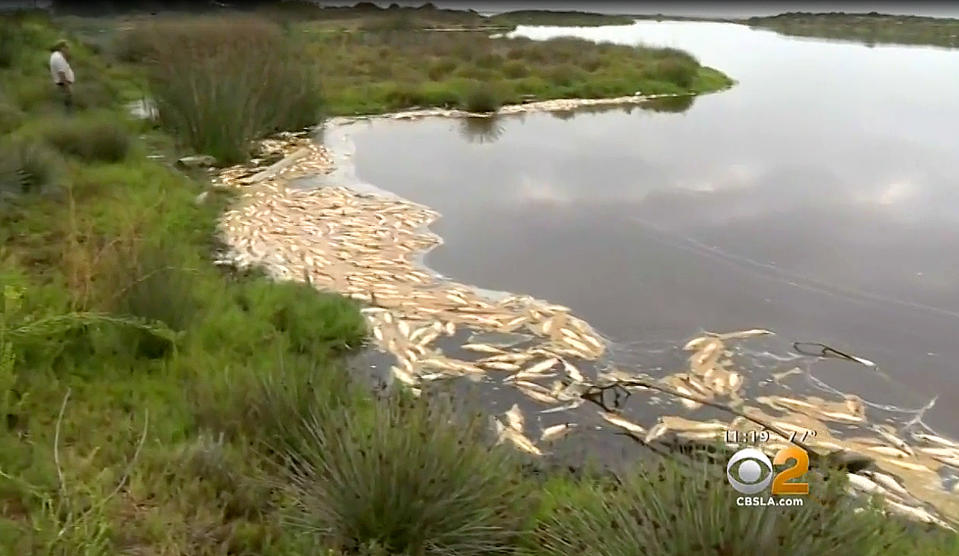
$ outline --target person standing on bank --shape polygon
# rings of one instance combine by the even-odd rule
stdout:
[[[53,80],[60,91],[68,114],[72,108],[72,87],[75,79],[73,71],[67,59],[69,52],[69,46],[66,40],[58,40],[50,57],[50,69]]]

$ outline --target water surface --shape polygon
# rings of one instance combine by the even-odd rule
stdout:
[[[433,117],[415,122],[381,121],[351,125],[358,178],[439,210],[444,216],[432,227],[446,242],[427,256],[426,263],[447,276],[488,289],[521,292],[567,305],[615,342],[617,353],[639,366],[654,364],[655,353],[644,359],[644,346],[680,341],[701,331],[764,327],[777,331],[777,356],[788,356],[791,341],[821,341],[871,359],[894,379],[892,383],[855,364],[804,361],[818,378],[844,391],[857,391],[873,402],[916,408],[939,396],[925,421],[944,434],[959,435],[959,251],[959,134],[959,55],[954,51],[920,47],[875,46],[792,38],[726,23],[640,22],[631,26],[575,29],[521,28],[516,32],[538,39],[563,33],[630,44],[643,43],[683,48],[739,81],[731,90],[698,98],[684,111],[618,110],[558,115],[538,114],[501,118],[489,125]]]

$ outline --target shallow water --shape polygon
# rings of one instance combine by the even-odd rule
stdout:
[[[959,138],[954,130],[959,117],[959,55],[945,49],[862,45],[792,38],[723,23],[641,22],[633,26],[578,29],[520,28],[517,33],[541,39],[558,32],[602,40],[684,48],[739,81],[733,89],[696,99],[686,111],[618,110],[502,117],[491,124],[436,118],[412,122],[379,120],[350,126],[358,178],[438,210],[444,216],[430,228],[445,240],[425,261],[443,275],[488,289],[521,292],[566,305],[613,341],[612,359],[648,369],[682,364],[682,354],[665,348],[704,330],[771,328],[778,336],[741,354],[751,365],[771,369],[805,366],[819,379],[838,390],[858,392],[870,402],[914,409],[939,396],[924,421],[942,433],[959,436],[959,256],[955,246],[959,231]],[[892,381],[856,364],[797,357],[790,349],[793,341],[822,342],[875,361]]]

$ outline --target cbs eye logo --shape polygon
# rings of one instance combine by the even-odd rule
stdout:
[[[762,491],[772,484],[771,493],[785,495],[807,495],[809,491],[808,483],[794,482],[785,482],[803,476],[808,470],[809,459],[806,451],[793,445],[779,451],[772,461],[760,450],[753,448],[746,448],[738,451],[731,458],[727,466],[727,478],[732,487],[740,493],[750,495]],[[773,466],[786,464],[792,459],[796,461],[793,465],[774,475]]]

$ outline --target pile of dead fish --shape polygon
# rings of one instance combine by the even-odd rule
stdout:
[[[489,117],[497,115],[510,115],[537,112],[564,112],[585,107],[637,105],[655,99],[685,96],[689,94],[653,94],[647,95],[637,94],[627,96],[607,98],[557,99],[531,102],[503,106],[493,113],[477,113],[454,109],[432,108],[409,110],[382,115],[338,118],[334,123],[344,123],[361,119],[389,119],[402,120],[417,119],[427,117]]]
[[[364,314],[376,345],[396,358],[389,375],[418,394],[427,382],[463,378],[514,388],[544,413],[571,411],[586,404],[585,393],[612,386],[649,393],[653,387],[683,405],[676,408],[689,413],[707,403],[734,403],[742,414],[728,422],[664,415],[650,425],[638,423],[616,410],[598,409],[598,416],[610,427],[646,444],[669,441],[712,442],[723,439],[729,430],[747,431],[762,428],[788,433],[816,431],[806,445],[821,451],[849,450],[873,457],[877,469],[850,475],[850,486],[858,492],[883,495],[890,510],[948,527],[940,516],[959,520],[959,497],[944,487],[938,473],[943,466],[959,469],[959,444],[932,434],[916,434],[909,443],[886,428],[869,425],[863,401],[852,395],[832,402],[816,398],[801,399],[777,395],[759,396],[752,407],[742,399],[747,376],[735,368],[728,343],[772,333],[765,330],[703,335],[684,346],[690,353],[688,368],[656,379],[609,367],[597,372],[585,372],[587,364],[600,360],[607,348],[605,340],[566,307],[518,294],[493,299],[472,287],[441,278],[417,263],[424,253],[442,241],[426,227],[440,215],[426,207],[405,200],[355,192],[342,186],[307,190],[288,187],[290,179],[331,171],[331,154],[300,135],[289,134],[261,144],[262,155],[253,163],[221,170],[214,181],[220,186],[240,188],[239,202],[222,216],[218,229],[229,250],[218,262],[242,268],[258,267],[277,280],[305,281],[322,290],[337,292],[366,303]],[[543,455],[543,445],[554,442],[577,428],[577,424],[568,422],[542,428],[536,439],[528,437],[521,409],[515,405],[495,425],[501,440],[533,455]],[[437,346],[438,339],[456,336],[458,330],[520,338],[522,342],[469,341],[456,347],[469,356],[454,357]],[[842,439],[832,433],[828,423],[856,424],[870,435]],[[791,440],[776,434],[762,448],[772,454]]]

